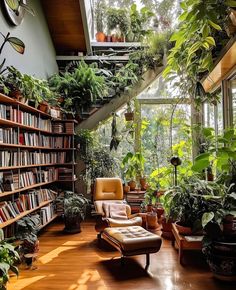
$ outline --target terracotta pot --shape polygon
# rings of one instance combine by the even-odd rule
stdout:
[[[130,187],[130,191],[134,191],[136,187],[136,182],[132,180],[131,181],[130,180],[128,184]]]
[[[152,212],[153,208],[153,205],[151,204],[147,204],[146,209],[147,212]]]
[[[166,218],[163,218],[161,222],[162,224],[162,232],[161,236],[166,239],[170,240],[174,240],[174,236],[172,232],[172,222],[174,221],[170,220],[167,221]]]
[[[130,186],[128,185],[124,185],[123,188],[124,193],[128,193],[130,190]]]
[[[140,180],[141,190],[145,190],[147,185],[146,183],[146,179],[147,178],[144,177],[140,178],[139,182]]]
[[[112,42],[112,38],[111,35],[107,35],[106,40],[108,42]]]
[[[149,212],[151,213],[147,213],[146,220],[147,224],[147,228],[150,229],[156,229],[158,225],[157,220],[157,214],[154,212]]]
[[[124,114],[125,116],[126,121],[130,121],[134,120],[134,113],[132,112],[127,112]]]
[[[100,32],[97,32],[95,36],[96,36],[97,43],[98,42],[105,42],[106,36],[104,33],[99,31]]]
[[[49,111],[49,106],[47,102],[43,102],[39,104],[38,109],[43,112],[48,113]]]
[[[23,100],[24,98],[24,97],[20,90],[12,90],[14,91],[10,91],[9,95],[10,97],[15,99],[19,101]]]
[[[113,34],[111,37],[111,41],[114,42],[118,42],[118,40],[117,36]]]
[[[156,211],[158,218],[159,220],[160,218],[163,214],[164,213],[164,209],[161,207],[157,207],[155,211]]]
[[[192,231],[191,227],[188,227],[183,225],[179,222],[175,222],[176,227],[180,235],[192,235]]]

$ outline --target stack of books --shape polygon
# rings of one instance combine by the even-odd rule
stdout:
[[[65,132],[69,134],[74,134],[74,123],[72,122],[66,122],[65,125]]]
[[[68,181],[72,180],[72,168],[68,168],[64,167],[62,168],[58,168],[58,181]]]
[[[0,151],[0,167],[1,167],[17,166],[18,165],[17,160],[18,162],[18,156],[17,158],[18,154],[17,151]]]
[[[56,122],[52,124],[52,126],[53,132],[58,133],[63,133],[64,131],[64,124],[59,122]]]

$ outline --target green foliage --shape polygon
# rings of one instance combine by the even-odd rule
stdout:
[[[236,155],[235,151],[236,147],[236,135],[234,129],[229,129],[225,130],[223,134],[219,136],[215,136],[213,128],[203,128],[202,133],[202,138],[200,146],[201,146],[201,153],[195,158],[194,163],[192,169],[197,172],[201,172],[206,169],[210,166],[216,169],[219,173],[226,173],[228,176],[231,175],[235,176],[236,170]]]
[[[66,193],[65,191],[64,206],[64,213],[66,218],[71,218],[78,217],[81,221],[85,219],[87,206],[89,203],[88,199],[86,198],[81,194],[76,194],[72,192],[67,191]]]
[[[130,10],[130,21],[131,21],[129,34],[128,35],[128,40],[131,41],[141,41],[148,35],[153,31],[148,27],[152,18],[155,14],[152,12],[146,7],[141,8],[140,11],[137,9],[137,5],[136,4],[132,4]]]
[[[82,61],[78,63],[78,66],[72,72],[68,71],[60,75],[56,74],[52,76],[49,80],[49,84],[52,90],[62,95],[65,99],[62,104],[62,108],[67,112],[72,112],[78,114],[84,109],[88,108],[98,100],[108,95],[108,88],[105,82],[105,78],[101,74],[101,72],[96,63],[89,65]]]
[[[124,158],[123,159],[121,164],[121,168],[122,168],[124,172],[124,176],[126,180],[133,180],[137,178],[138,177],[142,177],[144,174],[144,166],[145,160],[141,152],[137,152],[133,154],[132,152],[128,152]]]
[[[47,81],[45,80],[41,80],[29,75],[25,74],[23,74],[18,70],[12,66],[7,68],[9,73],[8,74],[6,79],[6,83],[10,91],[11,90],[20,90],[24,97],[32,101],[35,101],[36,105],[36,106],[43,101],[46,101],[53,104],[56,100],[57,99],[57,95],[53,93],[50,89]]]
[[[15,265],[19,260],[20,259],[18,254],[13,245],[9,243],[4,240],[3,230],[1,228],[0,231],[0,289],[5,290],[7,290],[6,285],[9,280],[9,275],[8,273],[10,269],[14,274],[18,275],[18,269]]]
[[[108,8],[106,14],[107,12],[107,22],[108,30],[109,32],[116,29],[119,29],[122,35],[126,35],[128,32],[130,28],[130,20],[127,9],[121,8]]]
[[[97,0],[95,8],[95,14],[96,26],[97,32],[104,32],[104,24],[106,12],[106,4],[104,0]]]

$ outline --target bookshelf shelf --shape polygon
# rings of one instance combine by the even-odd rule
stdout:
[[[11,170],[19,169],[23,169],[37,167],[44,167],[61,166],[72,166],[77,164],[75,163],[48,163],[46,164],[35,164],[19,166],[2,167],[0,167],[0,171]]]
[[[0,193],[0,197],[2,197],[15,194],[15,193],[19,193],[25,191],[39,187],[52,184],[53,183],[57,182],[57,180],[55,180],[53,181],[47,182],[37,183],[30,186],[17,189],[13,191],[8,191]]]
[[[8,148],[14,148],[27,149],[42,150],[59,151],[73,151],[77,149],[75,148],[55,148],[39,146],[30,146],[24,145],[12,144],[4,143],[0,143],[0,149],[1,147]]]
[[[44,227],[56,218],[54,202],[57,193],[50,189],[50,186],[57,184],[60,190],[69,188],[75,190],[75,169],[76,164],[75,154],[77,150],[74,139],[75,133],[75,127],[78,122],[72,119],[64,120],[53,117],[61,115],[56,111],[51,111],[52,115],[41,111],[35,108],[4,95],[0,93],[0,180],[0,227],[7,233],[15,229],[14,222],[33,212],[39,211],[40,217]],[[23,202],[25,198],[30,200],[28,205],[21,207],[19,202]],[[39,204],[40,205],[29,210],[22,210]],[[46,180],[52,180],[47,182],[41,182]]]
[[[34,208],[30,210],[25,211],[16,217],[8,220],[7,221],[0,224],[0,228],[3,228],[10,225],[25,216],[41,208],[42,207],[47,205],[53,201],[51,200],[47,200],[49,201],[46,201],[42,203],[37,207]]]

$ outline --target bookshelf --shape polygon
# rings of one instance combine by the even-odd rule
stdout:
[[[140,207],[142,203],[145,199],[145,195],[146,191],[144,191],[136,189],[135,191],[130,191],[126,193],[126,200],[129,205],[130,205],[132,213],[135,213],[140,212]]]
[[[41,229],[57,217],[53,207],[54,199],[49,195],[53,193],[51,185],[64,188],[69,188],[74,192],[76,179],[75,172],[75,168],[76,164],[75,157],[76,150],[74,141],[76,120],[63,120],[52,117],[51,115],[13,99],[0,93],[0,228],[6,229],[10,226],[14,226],[15,222],[25,216],[34,212],[39,212],[43,225],[42,223]],[[24,196],[27,200],[22,208],[22,200]],[[45,201],[44,193],[48,191],[49,194]]]

